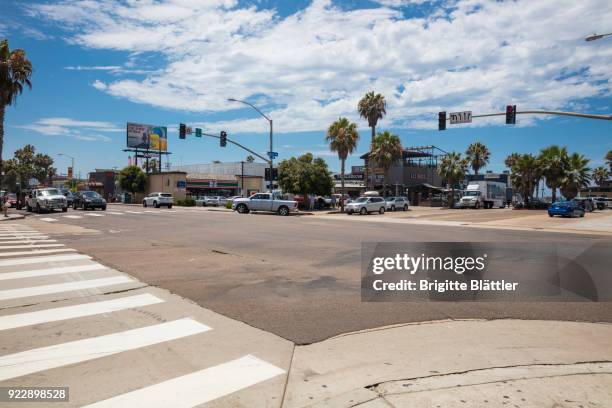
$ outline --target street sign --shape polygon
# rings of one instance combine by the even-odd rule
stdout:
[[[268,157],[270,157],[270,159],[274,159],[274,158],[278,157],[278,152],[267,152]]]
[[[462,112],[457,112],[451,113],[449,114],[450,118],[450,124],[454,124],[471,123],[472,121],[472,112],[470,111],[464,111]]]

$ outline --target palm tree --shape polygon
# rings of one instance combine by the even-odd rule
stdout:
[[[536,157],[531,154],[522,154],[516,158],[516,160],[511,169],[511,180],[513,185],[521,194],[526,204],[529,204],[540,179],[542,174],[542,169],[541,162]]]
[[[562,181],[561,187],[561,191],[565,198],[569,200],[575,198],[580,190],[589,186],[591,178],[590,175],[590,169],[587,167],[590,159],[586,159],[583,155],[574,152],[568,159],[568,164],[565,175]]]
[[[470,144],[465,152],[467,161],[474,170],[474,174],[478,174],[478,171],[489,163],[489,157],[491,154],[488,147],[483,144],[478,142]]]
[[[609,170],[602,166],[599,167],[595,168],[592,173],[592,177],[596,184],[601,187],[606,183],[610,175]]]
[[[556,145],[552,145],[541,150],[539,158],[542,164],[542,172],[546,180],[546,184],[552,191],[552,203],[556,202],[556,196],[557,188],[559,188],[564,177],[567,168],[568,156],[567,150],[565,147],[561,148]]]
[[[462,158],[460,153],[454,151],[443,156],[438,166],[438,173],[441,178],[445,180],[447,184],[451,189],[451,196],[449,202],[451,208],[454,206],[454,185],[464,179],[467,171],[468,163],[465,159]]]
[[[609,167],[609,171],[612,172],[612,150],[608,151],[605,157],[605,159]]]
[[[0,183],[2,173],[1,162],[4,137],[4,119],[6,106],[15,104],[18,96],[22,93],[24,84],[31,89],[31,84],[30,79],[32,72],[32,64],[27,58],[24,50],[20,49],[10,50],[8,40],[5,39],[0,42]]]
[[[387,131],[378,134],[375,139],[370,157],[371,162],[384,169],[383,186],[383,196],[386,197],[386,174],[391,166],[402,158],[403,149],[399,137]]]
[[[326,140],[330,146],[330,150],[337,153],[341,163],[341,192],[342,194],[340,202],[342,211],[344,211],[345,177],[345,162],[349,154],[353,153],[356,148],[359,137],[356,124],[349,121],[347,118],[341,117],[329,126],[326,136]]]
[[[371,129],[371,143],[370,152],[372,152],[372,148],[376,135],[376,128],[378,120],[383,118],[386,113],[386,104],[385,97],[381,94],[375,94],[373,90],[365,94],[358,104],[358,112],[360,116],[368,121],[368,125]],[[369,182],[368,171],[368,166],[366,166],[365,173],[366,186]]]
[[[507,157],[504,162],[506,166],[507,167],[511,169],[515,164],[518,160],[520,158],[521,154],[514,152],[516,153],[513,153],[508,156]]]

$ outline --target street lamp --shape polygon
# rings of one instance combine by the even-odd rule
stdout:
[[[259,114],[269,122],[270,131],[269,142],[270,144],[269,149],[269,163],[270,171],[269,169],[270,179],[270,192],[274,191],[273,190],[273,120],[263,113],[262,111],[252,104],[248,102],[242,100],[238,100],[233,98],[229,98],[228,101],[231,102],[237,102],[242,103],[249,106],[259,113]]]
[[[593,34],[585,38],[585,41],[590,42],[588,41],[593,41],[601,39],[608,36],[612,35],[612,33],[607,33],[605,34]]]

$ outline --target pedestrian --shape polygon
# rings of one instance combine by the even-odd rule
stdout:
[[[315,199],[314,195],[309,195],[309,208],[311,211],[314,210]]]
[[[331,205],[332,209],[335,209],[336,207],[336,196],[334,195],[332,195],[331,200]]]
[[[5,191],[3,196],[2,199],[2,203],[4,215],[4,217],[8,217],[8,204],[9,202],[8,191]]]

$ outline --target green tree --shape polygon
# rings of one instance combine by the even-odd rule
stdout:
[[[610,175],[610,172],[605,167],[601,166],[595,168],[592,173],[592,177],[593,181],[595,181],[596,184],[601,187],[605,185]]]
[[[359,137],[356,124],[349,121],[347,118],[341,117],[330,125],[327,132],[326,139],[330,146],[330,150],[337,153],[341,164],[341,187],[342,197],[344,197],[345,191],[345,162],[349,154],[352,154],[356,148]],[[344,211],[344,200],[340,200],[341,206],[341,210]]]
[[[255,159],[252,155],[248,155],[246,158],[246,162],[251,163],[252,163],[256,160]]]
[[[51,157],[45,154],[37,153],[35,147],[29,144],[14,152],[14,157],[3,162],[3,167],[6,179],[4,184],[12,191],[17,184],[23,189],[28,187],[28,183],[30,179],[35,178],[42,184],[48,184],[53,176],[56,174],[56,170],[53,166],[54,161]]]
[[[609,151],[608,151],[605,157],[605,159],[608,165],[610,173],[611,171],[612,173],[612,150],[611,150]]]
[[[145,190],[147,177],[145,173],[137,166],[133,165],[131,166],[127,166],[121,170],[118,177],[119,183],[122,189],[131,192],[133,196],[136,193],[144,192]]]
[[[465,178],[465,174],[467,173],[468,164],[467,160],[463,159],[460,153],[452,151],[444,156],[438,165],[438,174],[442,179],[446,181],[447,186],[450,186],[451,192],[449,199],[449,206],[452,208],[455,203],[455,185]]]
[[[552,145],[541,150],[539,158],[542,166],[542,173],[546,181],[546,185],[552,190],[552,203],[556,202],[556,196],[557,188],[561,188],[561,183],[565,175],[568,164],[568,155],[566,147],[562,148],[556,145]]]
[[[590,174],[590,170],[588,166],[589,160],[582,155],[574,152],[568,159],[568,163],[565,175],[561,183],[561,192],[566,199],[571,200],[577,196],[580,189],[587,188],[590,184],[591,177]]]
[[[4,119],[6,106],[15,104],[18,96],[22,93],[24,85],[31,89],[31,84],[30,79],[32,72],[32,64],[27,58],[24,50],[20,49],[10,50],[8,40],[5,39],[0,42],[0,166],[2,166],[2,154],[4,138]],[[3,169],[0,167],[0,180],[1,180]]]
[[[327,165],[323,159],[319,158],[313,158],[312,153],[307,153],[297,158],[293,157],[280,162],[278,168],[278,185],[284,192],[300,194],[330,195],[333,184],[333,180]]]
[[[402,153],[403,149],[399,137],[387,131],[378,134],[375,139],[370,157],[370,161],[380,167],[384,169],[383,182],[383,196],[386,197],[386,188],[387,174],[386,174],[391,166],[402,158]]]
[[[382,119],[386,113],[386,104],[385,97],[381,94],[376,94],[372,91],[366,93],[362,99],[358,103],[358,107],[357,109],[360,116],[368,121],[368,125],[371,129],[371,142],[370,153],[372,149],[376,135],[376,127],[379,119]],[[369,185],[368,166],[366,166],[365,173],[366,186]]]
[[[521,195],[526,204],[531,202],[534,192],[537,187],[538,183],[542,176],[542,169],[541,162],[533,154],[522,154],[517,157],[516,160],[511,169],[511,180],[514,187]]]
[[[517,161],[520,158],[521,154],[515,152],[507,156],[504,162],[506,166],[507,167],[511,169]]]
[[[479,142],[474,143],[470,144],[466,151],[466,158],[468,162],[474,171],[477,176],[479,170],[484,167],[489,163],[490,152],[488,148],[483,144]]]

